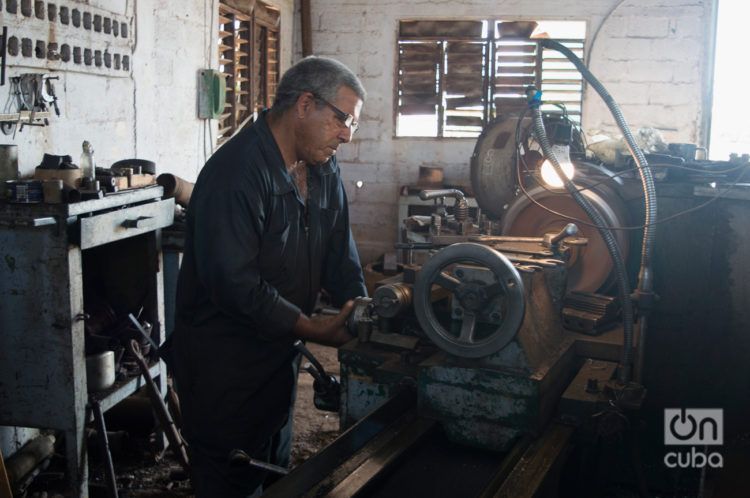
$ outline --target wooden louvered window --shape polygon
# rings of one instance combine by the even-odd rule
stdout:
[[[562,42],[582,58],[585,35],[585,23],[576,21],[539,21],[534,31],[534,23],[521,23],[489,19],[474,21],[401,21],[399,25],[397,86],[396,91],[396,136],[454,137],[476,137],[489,121],[500,114],[517,111],[525,105],[525,86],[533,84],[542,89],[545,100],[563,104],[573,120],[580,120],[583,85],[581,76],[570,62],[557,52],[539,49],[534,37],[552,37]]]
[[[276,8],[258,1],[238,0],[226,0],[219,4],[219,60],[220,70],[226,77],[227,98],[225,110],[219,120],[219,131],[217,143],[221,144],[230,138],[236,130],[253,121],[259,111],[272,105],[279,79],[280,65],[280,11]]]

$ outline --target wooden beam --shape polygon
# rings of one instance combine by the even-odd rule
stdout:
[[[313,53],[312,40],[311,15],[311,0],[301,0],[301,25],[302,47],[302,52],[305,57],[310,55]]]
[[[221,4],[230,12],[236,14],[243,14],[247,16],[251,16],[255,7],[256,0],[221,0]]]

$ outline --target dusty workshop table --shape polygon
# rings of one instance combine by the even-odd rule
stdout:
[[[0,404],[0,425],[64,431],[71,496],[88,496],[88,473],[85,443],[85,426],[91,415],[88,403],[84,332],[84,294],[109,301],[120,315],[143,308],[142,317],[153,324],[152,337],[159,344],[163,339],[164,315],[160,229],[173,223],[174,199],[162,200],[163,188],[156,186],[109,195],[104,198],[69,204],[18,204],[0,203]],[[141,375],[120,380],[108,390],[91,394],[105,411],[144,385]],[[164,393],[166,373],[165,366],[152,353],[150,371]]]

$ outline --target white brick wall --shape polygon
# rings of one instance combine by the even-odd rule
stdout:
[[[315,53],[341,59],[360,75],[370,95],[363,111],[362,127],[353,143],[341,148],[339,158],[350,198],[354,231],[364,260],[368,261],[391,249],[397,234],[396,204],[400,185],[415,183],[420,165],[444,167],[447,182],[468,185],[469,163],[476,139],[446,139],[442,140],[394,138],[393,105],[397,26],[400,18],[473,19],[491,17],[510,19],[570,19],[587,21],[590,37],[617,0],[442,0],[420,1],[382,0],[378,2],[359,0],[319,0],[312,3],[313,45]],[[591,53],[591,69],[621,105],[631,127],[656,126],[672,141],[695,142],[702,140],[700,130],[706,42],[712,0],[625,0],[603,24]],[[601,101],[590,88],[585,96],[583,121],[585,129],[616,132],[615,125]],[[359,190],[352,186],[360,179],[366,184]]]
[[[87,139],[94,144],[98,165],[108,165],[117,160],[135,156],[156,161],[158,172],[172,172],[193,181],[204,162],[204,135],[210,155],[209,135],[204,121],[197,118],[196,103],[198,69],[217,66],[216,28],[218,0],[185,0],[178,3],[168,0],[140,0],[136,2],[121,0],[91,0],[84,2],[60,0],[59,4],[86,10],[88,5],[115,14],[131,16],[134,20],[130,28],[130,43],[134,50],[132,57],[132,74],[121,78],[110,78],[77,72],[59,71],[60,81],[55,84],[60,100],[62,117],[51,117],[49,127],[26,127],[14,137],[0,134],[0,143],[10,143],[19,145],[19,167],[22,175],[30,175],[44,153],[71,154],[77,163],[82,140]],[[281,64],[284,69],[290,66],[293,43],[294,0],[272,0],[281,9],[282,43]],[[41,72],[42,68],[24,67],[23,57],[9,59],[7,77],[27,72]],[[43,22],[28,18],[25,22],[31,27],[9,31],[10,36],[38,38],[42,34],[33,26]],[[1,2],[0,23],[5,24],[17,17],[5,11],[6,2]],[[0,87],[0,102],[6,102],[9,87]],[[217,135],[214,121],[212,137]]]
[[[169,0],[92,0],[87,4],[119,14],[135,15],[135,26],[131,28],[131,41],[135,44],[132,77],[114,79],[62,71],[57,86],[61,97],[63,117],[53,119],[48,128],[28,128],[14,138],[0,135],[0,143],[18,143],[22,174],[30,174],[44,152],[78,154],[82,139],[93,141],[100,164],[135,155],[157,161],[159,170],[194,179],[204,161],[204,143],[209,141],[208,129],[196,117],[196,73],[200,68],[216,66],[216,47],[211,13],[218,1],[186,0],[176,12]],[[415,183],[420,165],[443,167],[448,183],[468,184],[469,159],[475,144],[475,139],[394,139],[393,107],[396,33],[399,18],[474,19],[495,16],[510,19],[586,19],[590,35],[617,0],[437,0],[411,1],[319,0],[312,3],[313,45],[316,53],[337,58],[357,71],[369,93],[356,142],[339,149],[344,178],[352,200],[352,215],[365,261],[390,249],[395,239],[397,221],[395,217],[399,185]],[[633,127],[649,125],[658,127],[673,141],[700,141],[707,26],[710,22],[711,0],[625,0],[604,24],[591,51],[591,68],[622,105],[626,118]],[[295,59],[299,57],[298,14],[293,12],[295,0],[274,0],[282,12],[282,68],[289,67],[294,42]],[[585,97],[583,123],[587,130],[616,131],[602,102],[589,90]],[[30,70],[10,62],[9,77]],[[0,88],[0,101],[5,101],[8,85]],[[366,183],[362,190],[352,187],[358,179]]]

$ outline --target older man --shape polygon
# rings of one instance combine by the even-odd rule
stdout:
[[[350,230],[347,201],[335,156],[339,146],[352,140],[366,94],[359,80],[346,66],[332,59],[309,56],[289,69],[281,79],[273,107],[217,151],[200,172],[188,210],[185,252],[178,283],[174,349],[175,377],[184,412],[184,432],[191,448],[194,487],[198,497],[235,497],[261,491],[265,473],[253,469],[229,467],[227,457],[231,449],[240,448],[257,459],[288,466],[291,434],[291,416],[296,388],[297,355],[292,345],[297,337],[335,346],[351,339],[344,325],[355,297],[366,295],[360,263]],[[343,310],[339,315],[325,318],[310,317],[320,289],[324,289]]]

